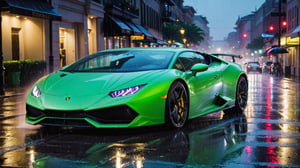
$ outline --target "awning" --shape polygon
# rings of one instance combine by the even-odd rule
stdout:
[[[111,20],[115,22],[120,28],[128,31],[131,31],[131,28],[128,26],[122,21],[116,18],[112,17],[111,16]]]
[[[146,40],[152,41],[156,41],[154,36],[149,32],[142,26],[138,24],[134,23],[134,24],[144,35]]]
[[[172,45],[174,45],[182,47],[184,46],[184,44],[179,42],[173,42]]]
[[[168,45],[170,44],[164,41],[157,40],[157,43],[160,45]]]
[[[107,15],[105,18],[104,25],[103,30],[104,28],[105,35],[112,36],[120,36],[125,35],[130,36],[128,35],[135,36],[131,39],[134,40],[141,40],[156,41],[154,36],[143,27],[140,25],[129,21],[118,19],[118,18]],[[137,38],[137,36],[140,36],[140,38]]]
[[[111,36],[118,36],[127,35],[131,35],[132,31],[132,29],[124,22],[116,18],[111,16],[107,16],[106,18],[105,16],[104,30],[105,34]]]
[[[300,25],[298,25],[292,32],[290,35],[292,38],[300,36],[299,35],[300,29]]]
[[[61,16],[56,9],[53,8],[51,4],[46,1],[42,0],[25,0],[27,1],[21,0],[0,0],[0,4],[2,12],[3,11],[8,11],[15,14],[27,16],[42,18],[44,19],[61,20]]]
[[[133,35],[142,35],[143,33],[133,24],[135,23],[130,22],[126,22],[127,25],[132,29],[133,33]]]

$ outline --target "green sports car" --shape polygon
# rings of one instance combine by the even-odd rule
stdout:
[[[245,73],[239,64],[222,59],[216,54],[209,54],[185,48],[124,48],[101,51],[83,58],[68,66],[37,81],[32,88],[26,100],[26,122],[30,124],[38,124],[50,126],[77,127],[114,128],[136,127],[165,124],[169,127],[178,128],[182,127],[191,119],[213,112],[222,110],[226,113],[235,112],[243,112],[247,104],[248,94],[248,81]]]

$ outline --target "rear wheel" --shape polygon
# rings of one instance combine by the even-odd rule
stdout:
[[[169,90],[166,102],[166,113],[165,111],[166,124],[170,127],[175,128],[179,128],[183,127],[186,123],[188,119],[189,105],[189,101],[187,92],[185,87],[183,83],[178,81],[174,82],[176,83],[173,83]]]
[[[236,95],[235,106],[232,108],[224,110],[225,113],[229,113],[233,112],[242,113],[245,109],[247,105],[248,95],[248,83],[246,78],[247,77],[241,76],[238,81],[236,89]]]

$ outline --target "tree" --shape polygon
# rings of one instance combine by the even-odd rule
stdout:
[[[201,45],[199,44],[204,40],[205,34],[202,29],[194,24],[187,24],[184,26],[185,32],[186,30],[185,38],[186,38],[188,43],[193,43],[197,45]]]
[[[181,22],[177,23],[179,24],[166,23],[163,30],[163,36],[165,40],[169,40],[173,41],[182,42],[183,44],[183,38],[185,38],[187,43],[193,43],[197,45],[199,45],[204,39],[205,35],[202,29],[194,24],[188,24]],[[184,35],[180,34],[180,30],[182,27],[185,31]]]
[[[181,41],[181,36],[179,31],[180,29],[180,25],[168,23],[166,23],[163,29],[163,36],[165,40],[177,41]]]
[[[263,37],[258,37],[254,39],[246,46],[247,49],[252,50],[258,50],[264,48],[265,44],[264,39]]]

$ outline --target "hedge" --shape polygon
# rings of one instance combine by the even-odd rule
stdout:
[[[20,82],[17,85],[25,85],[30,83],[42,76],[44,75],[46,68],[46,63],[45,61],[27,60],[12,60],[8,61],[4,61],[3,63],[5,70],[5,85],[7,86],[11,86],[16,85],[9,80],[12,77],[9,77],[9,74],[13,74],[10,72],[20,72],[19,79]]]

